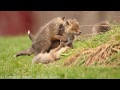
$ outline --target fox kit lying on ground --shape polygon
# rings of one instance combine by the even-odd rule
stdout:
[[[34,53],[34,55],[36,55],[42,52],[43,53],[47,51],[48,51],[51,46],[53,41],[55,40],[59,40],[63,37],[60,35],[59,34],[61,30],[61,33],[63,29],[63,25],[65,22],[65,17],[59,17],[55,18],[39,29],[35,36],[33,38],[33,35],[30,35],[30,32],[28,32],[28,35],[32,42],[32,43],[31,47],[25,50],[21,51],[14,56],[18,57],[16,56],[26,55],[30,55]]]
[[[110,30],[111,29],[110,22],[106,21],[103,21],[99,22],[93,26],[92,31],[94,34],[101,33],[102,32],[106,32]]]
[[[42,64],[48,64],[48,63],[52,63],[53,62],[60,59],[60,56],[62,52],[64,52],[67,51],[71,47],[65,46],[64,42],[61,42],[60,45],[58,47],[52,50],[49,53],[41,53],[34,57],[34,59],[32,61],[33,64],[43,63]],[[64,47],[65,46],[65,47]]]

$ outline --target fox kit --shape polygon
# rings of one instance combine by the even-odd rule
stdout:
[[[64,48],[64,42],[61,42],[59,46],[56,48],[52,50],[48,53],[41,53],[34,57],[32,61],[33,64],[38,64],[39,63],[46,64],[51,63],[55,61],[60,59],[60,54],[63,52],[67,51],[70,47],[66,46]]]
[[[60,31],[64,30],[63,29],[63,25],[65,22],[65,17],[59,17],[55,18],[39,29],[35,36],[31,35],[30,32],[31,31],[28,31],[28,35],[32,42],[32,43],[31,47],[25,50],[21,51],[14,56],[18,57],[16,56],[26,55],[30,55],[34,53],[34,55],[37,55],[42,52],[43,53],[44,53],[49,50],[49,49],[51,46],[53,41],[58,40],[59,40],[63,37],[60,35],[59,36]]]
[[[94,34],[101,33],[102,32],[106,32],[110,30],[111,29],[110,22],[106,21],[103,21],[99,22],[93,26],[92,31]]]
[[[52,41],[52,44],[48,51],[49,53],[50,50],[55,48],[59,46],[60,42],[60,40],[56,40]],[[62,23],[59,28],[60,28],[60,30],[58,34],[58,35],[62,36],[64,32],[64,27]],[[28,30],[28,35],[31,41],[33,42],[34,41],[34,37],[30,32],[30,30]],[[61,38],[62,38],[62,37],[61,36]]]
[[[76,35],[80,35],[81,33],[80,27],[78,21],[74,18],[73,18],[66,20],[66,21],[64,29],[65,28],[63,35],[63,37],[65,37],[67,42],[66,45],[67,46],[71,47],[72,49],[73,47],[73,43],[75,36]]]

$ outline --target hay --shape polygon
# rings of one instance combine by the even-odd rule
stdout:
[[[84,49],[76,53],[68,58],[64,63],[65,66],[67,66],[71,64],[76,61],[76,60],[79,56],[80,60],[84,55],[86,58],[86,59],[84,63],[82,64],[85,65],[92,65],[96,62],[99,62],[103,64],[103,63],[106,64],[106,60],[115,53],[118,53],[120,50],[120,42],[118,42],[114,39],[113,39],[108,42],[95,48],[88,49]]]

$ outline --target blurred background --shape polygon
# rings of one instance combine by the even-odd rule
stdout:
[[[109,17],[109,19],[119,23],[120,21],[120,12],[118,11],[0,11],[0,36],[13,36],[22,35],[26,35],[28,30],[32,31],[30,32],[34,34],[38,31],[39,28],[45,24],[50,20],[53,18],[60,16],[66,16],[64,17],[69,18],[73,17],[77,19],[79,21],[80,25],[93,25],[98,22],[104,20],[108,19]],[[88,34],[92,33],[92,26],[83,26],[85,27],[81,27],[82,34]]]

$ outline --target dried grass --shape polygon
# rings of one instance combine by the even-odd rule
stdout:
[[[111,40],[106,43],[99,46],[95,48],[88,49],[84,49],[74,54],[67,59],[64,63],[65,66],[71,65],[72,63],[75,62],[78,57],[79,57],[80,60],[84,55],[86,58],[86,59],[84,63],[82,64],[85,65],[92,65],[96,62],[99,62],[103,64],[107,64],[106,61],[108,58],[114,54],[119,52],[120,50],[120,42],[119,42],[114,39]]]

